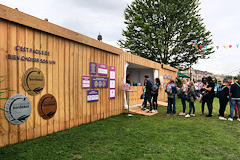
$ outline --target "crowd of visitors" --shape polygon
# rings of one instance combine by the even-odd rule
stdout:
[[[224,115],[228,101],[230,105],[230,114],[228,118],[229,121],[233,121],[234,117],[233,116],[235,110],[235,116],[238,121],[240,121],[239,115],[240,103],[240,84],[236,77],[231,81],[225,81],[221,83],[216,84],[210,76],[208,77],[204,77],[200,83],[191,81],[187,83],[186,79],[182,79],[181,83],[181,87],[178,88],[175,83],[174,80],[170,80],[167,84],[165,88],[165,92],[167,93],[168,97],[167,115],[173,114],[174,116],[176,113],[176,95],[181,99],[182,107],[182,111],[178,114],[187,118],[191,117],[195,117],[195,106],[194,104],[196,100],[201,103],[201,112],[203,116],[204,114],[205,103],[206,105],[207,103],[208,113],[206,117],[213,117],[213,101],[216,96],[219,100],[219,120],[227,120]],[[141,98],[144,99],[142,106],[142,110],[146,110],[148,102],[151,108],[147,111],[150,113],[156,112],[158,104],[157,103],[158,94],[159,92],[160,82],[159,78],[156,78],[154,83],[149,77],[149,75],[145,75],[143,91]],[[190,112],[186,113],[187,101],[189,105],[189,111]]]

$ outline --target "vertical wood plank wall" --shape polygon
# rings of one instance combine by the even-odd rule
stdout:
[[[11,22],[6,20],[0,19],[0,75],[5,76],[6,80],[0,84],[0,88],[10,88],[15,91],[9,92],[7,96],[10,97],[16,94],[24,94],[30,99],[32,106],[32,112],[28,120],[24,123],[20,125],[13,125],[7,121],[3,111],[0,111],[0,146],[11,144],[49,134],[62,130],[119,114],[123,112],[124,98],[121,88],[123,83],[124,71],[124,66],[125,62],[129,62],[150,67],[151,68],[159,69],[159,76],[166,73],[171,74],[176,77],[176,71],[170,71],[162,69],[160,64],[145,59],[125,52],[119,55],[74,41],[25,26]],[[89,75],[89,62],[94,62],[116,67],[116,99],[109,101],[109,89],[99,89],[99,102],[87,103],[86,97],[87,89],[82,89],[81,82],[82,75]],[[37,67],[44,73],[45,79],[45,86],[41,94],[34,96],[29,95],[22,87],[22,77],[25,71],[32,67]],[[53,118],[48,120],[42,119],[38,113],[37,107],[40,97],[47,93],[54,95],[57,101],[57,111]],[[56,61],[56,64],[50,64],[36,63],[25,61],[7,60],[7,54],[40,58]],[[36,54],[28,52],[16,51],[16,45],[50,52],[49,56]],[[0,100],[0,107],[4,108],[6,100]],[[167,98],[163,96],[159,100],[164,100]]]

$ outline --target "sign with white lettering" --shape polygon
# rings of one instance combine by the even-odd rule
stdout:
[[[98,90],[88,90],[87,93],[87,102],[97,102],[99,99],[99,94]]]
[[[108,65],[104,64],[98,64],[98,74],[100,75],[107,76],[108,74]]]
[[[86,88],[90,88],[90,76],[82,76],[82,88],[85,89]]]

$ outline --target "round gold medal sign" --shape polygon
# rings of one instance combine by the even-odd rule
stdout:
[[[44,119],[49,119],[53,117],[56,112],[57,108],[57,104],[56,100],[54,96],[50,94],[44,94],[46,95],[42,96],[38,104],[38,111],[40,116]]]
[[[40,69],[36,68],[31,68],[27,70],[23,76],[23,81],[22,79],[23,85],[23,87],[25,91],[29,94],[33,96],[38,94],[43,90],[45,83],[45,81],[43,73]]]

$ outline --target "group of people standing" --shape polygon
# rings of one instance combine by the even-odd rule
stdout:
[[[195,114],[195,107],[194,103],[196,99],[197,100],[202,103],[202,115],[204,115],[204,107],[205,103],[207,103],[208,111],[207,117],[212,117],[213,104],[214,96],[215,98],[215,94],[214,87],[215,89],[215,84],[210,76],[206,78],[203,78],[202,82],[199,87],[199,85],[197,83],[191,82],[190,81],[188,85],[187,82],[184,78],[182,81],[182,87],[180,88],[178,88],[178,97],[182,99],[181,100],[183,108],[183,112],[179,113],[179,115],[182,115],[186,117],[187,118],[193,116],[194,118]],[[189,113],[187,114],[185,113],[186,109],[186,101],[190,102],[189,103]]]
[[[152,83],[152,81],[149,76],[150,75],[145,75],[144,83],[143,92],[141,96],[142,99],[144,99],[142,106],[143,106],[142,110],[146,110],[147,106],[147,103],[151,104],[150,105],[150,110],[149,108],[148,113],[153,113],[157,111],[158,104],[157,103],[158,96],[160,84],[160,82],[159,78],[156,78],[154,83],[153,81]]]
[[[219,119],[222,120],[227,120],[227,118],[224,117],[224,113],[226,109],[228,102],[230,102],[230,114],[228,120],[233,121],[233,117],[234,109],[237,114],[237,120],[240,121],[239,115],[240,103],[240,84],[236,76],[233,80],[233,83],[229,81],[224,81],[222,84],[221,82],[217,88],[217,91],[213,90],[215,89],[215,84],[212,78],[209,76],[210,77],[203,78],[201,84],[196,83],[192,82],[187,83],[186,79],[182,79],[182,87],[178,88],[175,84],[173,80],[172,80],[168,83],[165,91],[166,91],[168,95],[168,99],[167,114],[171,113],[176,114],[176,112],[175,99],[177,94],[179,98],[181,98],[182,105],[183,107],[183,111],[178,114],[184,116],[187,118],[192,116],[193,118],[195,115],[195,108],[194,103],[197,99],[201,104],[202,102],[202,115],[204,115],[204,107],[206,103],[208,108],[208,113],[205,117],[211,117],[214,115],[212,114],[213,108],[213,101],[215,97],[219,98],[219,102],[220,106],[219,111]],[[190,112],[186,113],[186,104],[187,100],[189,104],[189,111]]]
[[[219,120],[227,120],[224,115],[228,102],[230,102],[230,114],[228,118],[229,121],[233,121],[233,117],[234,109],[238,121],[240,121],[240,84],[238,81],[237,77],[234,77],[233,82],[229,81],[225,81],[219,84],[219,86],[215,86],[215,82],[213,81],[212,77],[208,76],[208,77],[203,78],[201,83],[195,82],[195,83],[191,81],[187,83],[186,79],[182,79],[181,83],[181,87],[177,87],[174,80],[170,80],[167,84],[165,88],[165,92],[167,93],[168,97],[167,115],[176,114],[176,95],[181,99],[183,110],[178,114],[187,118],[191,117],[195,117],[195,106],[194,104],[197,99],[201,103],[202,115],[204,115],[205,104],[207,104],[208,112],[207,117],[213,117],[213,101],[216,96],[219,100],[220,107],[219,110]],[[160,82],[159,78],[156,78],[154,82],[150,79],[149,75],[145,75],[144,83],[143,88],[143,92],[140,99],[144,99],[142,106],[142,110],[146,110],[147,106],[148,102],[151,108],[147,111],[150,113],[156,112],[158,106],[157,101],[159,92]],[[187,105],[187,101],[189,105],[189,110],[190,111],[186,112]],[[130,81],[128,75],[127,82],[128,84]]]

